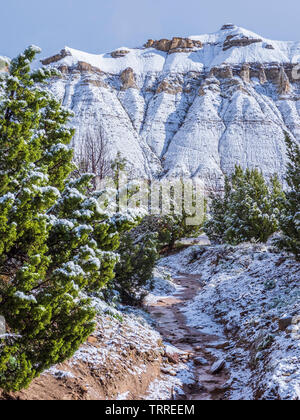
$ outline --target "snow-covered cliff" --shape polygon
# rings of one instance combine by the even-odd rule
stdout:
[[[224,173],[229,173],[237,162],[245,166],[261,168],[266,175],[276,173],[283,175],[286,163],[284,137],[285,130],[300,142],[300,73],[296,67],[300,62],[300,42],[288,42],[272,41],[229,23],[213,34],[155,41],[149,40],[143,47],[132,49],[123,47],[108,54],[95,55],[82,52],[66,47],[56,56],[43,60],[44,65],[58,67],[62,73],[62,78],[54,79],[50,88],[64,104],[75,112],[74,124],[77,130],[74,142],[75,148],[90,135],[95,137],[104,132],[112,152],[120,151],[135,168],[136,173],[149,176],[190,176],[201,177],[213,188],[222,184]]]

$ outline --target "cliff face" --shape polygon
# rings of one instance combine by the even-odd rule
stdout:
[[[109,54],[93,55],[74,50],[67,47],[55,56],[42,61],[44,65],[55,66],[61,70],[63,76],[52,81],[50,88],[63,103],[76,113],[72,124],[78,129],[74,141],[74,149],[90,135],[97,137],[100,132],[104,132],[113,155],[119,150],[128,160],[137,174],[149,176],[192,176],[204,178],[209,187],[217,188],[222,185],[224,174],[231,171],[237,162],[244,167],[260,167],[267,176],[276,173],[283,176],[286,162],[283,131],[287,131],[300,142],[300,82],[294,67],[300,63],[300,42],[271,41],[229,23],[213,34],[168,40],[149,40],[143,47],[132,49],[123,47]]]

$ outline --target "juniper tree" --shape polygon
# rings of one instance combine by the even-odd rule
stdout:
[[[166,184],[162,191],[161,206],[157,216],[152,216],[148,218],[147,222],[153,231],[157,232],[160,249],[171,249],[175,247],[176,242],[184,238],[194,238],[198,236],[202,230],[204,222],[206,218],[207,204],[203,191],[191,180],[179,179],[181,180],[171,181],[165,180]],[[165,186],[169,192],[165,195]],[[164,208],[168,209],[169,213],[167,215]],[[162,214],[159,215],[160,210]]]
[[[0,337],[0,388],[9,391],[16,391],[26,386],[45,369],[70,357],[79,346],[94,329],[94,310],[89,299],[83,294],[88,290],[97,290],[114,277],[113,269],[118,257],[114,251],[119,247],[119,232],[133,227],[136,221],[118,214],[112,215],[99,206],[96,194],[88,197],[87,193],[92,176],[88,175],[66,181],[72,170],[72,153],[68,147],[74,132],[67,125],[70,114],[46,91],[43,85],[49,77],[60,77],[54,70],[41,69],[31,72],[30,65],[39,49],[30,46],[26,51],[11,62],[9,73],[4,75],[0,83],[0,313],[6,320],[7,334]]]
[[[225,238],[226,225],[225,224],[225,214],[228,208],[229,195],[231,187],[229,178],[226,175],[225,180],[225,184],[224,193],[218,192],[210,195],[210,218],[206,221],[204,225],[204,229],[205,233],[209,236],[210,240],[216,242],[223,242]]]
[[[300,260],[300,148],[298,144],[290,138],[290,136],[286,133],[286,142],[289,161],[287,168],[286,182],[287,182],[289,189],[286,194],[286,199],[284,203],[284,210],[280,219],[280,228],[282,232],[282,237],[279,241],[278,244],[281,248],[286,250],[295,254],[296,258]]]
[[[205,227],[207,234],[213,239],[217,239],[234,245],[242,242],[249,241],[253,239],[262,242],[266,242],[270,235],[277,231],[279,226],[279,217],[282,206],[282,202],[284,195],[279,181],[276,176],[272,177],[269,184],[265,180],[261,172],[257,169],[243,171],[240,166],[236,166],[235,171],[232,175],[226,182],[226,190],[223,198],[217,196],[213,203],[217,206],[216,210],[212,209],[212,217]]]
[[[271,179],[269,187],[262,174],[258,169],[248,170],[243,174],[241,168],[237,168],[232,178],[232,189],[228,204],[228,208],[225,214],[226,224],[225,241],[234,244],[253,239],[263,242],[266,242],[270,235],[277,231],[279,226],[278,218],[280,209],[274,205],[279,195],[282,194],[282,189],[278,190],[278,179],[275,177]]]
[[[149,231],[142,232],[139,227],[125,233],[121,237],[120,246],[118,250],[120,257],[119,261],[116,265],[116,276],[112,286],[119,292],[122,302],[129,304],[133,304],[140,303],[144,296],[145,288],[152,288],[153,272],[154,268],[159,256],[158,249],[157,234]]]
[[[139,225],[130,231],[123,231],[120,236],[120,245],[118,249],[119,260],[115,268],[115,280],[109,284],[105,292],[106,297],[110,299],[113,292],[117,291],[120,297],[123,302],[132,304],[139,303],[143,297],[143,291],[145,287],[151,284],[153,270],[158,257],[156,233],[143,229],[143,223],[140,225],[147,211],[138,200],[132,200],[136,207],[130,209],[131,203],[131,199],[140,192],[142,187],[140,182],[128,180],[126,172],[128,165],[127,161],[118,153],[111,165],[111,169],[112,179],[116,193],[116,205],[118,212],[123,207],[129,206],[128,211],[134,213],[134,219]]]

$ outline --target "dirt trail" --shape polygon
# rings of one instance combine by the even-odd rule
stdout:
[[[175,395],[175,399],[196,400],[216,400],[225,399],[225,390],[223,386],[228,379],[225,369],[215,375],[210,372],[211,367],[216,360],[209,350],[209,348],[214,348],[218,342],[221,346],[225,339],[217,336],[201,333],[198,329],[187,326],[185,315],[180,310],[185,303],[194,298],[202,286],[199,276],[195,276],[188,274],[183,274],[174,279],[180,287],[176,294],[170,297],[163,298],[156,303],[147,305],[147,309],[157,323],[156,328],[161,334],[163,339],[181,350],[189,353],[189,359],[195,361],[194,368],[195,383],[191,385],[186,385],[184,389],[185,394],[184,397]],[[198,358],[204,358],[208,363],[204,365],[199,365]]]

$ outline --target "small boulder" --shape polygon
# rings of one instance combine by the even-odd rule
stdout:
[[[230,345],[231,344],[227,341],[220,341],[218,342],[214,342],[209,344],[209,347],[217,349],[224,349]]]
[[[161,372],[167,375],[175,376],[177,375],[175,371],[173,369],[167,368],[162,367],[161,370]]]
[[[120,50],[116,50],[112,52],[111,51],[111,56],[114,58],[120,58],[124,57],[128,54],[129,54],[130,51],[129,50],[119,49]]]
[[[205,358],[201,357],[196,357],[195,359],[194,357],[194,362],[196,366],[203,366],[208,365],[208,362]]]
[[[137,89],[136,81],[134,72],[132,68],[128,67],[121,73],[120,77],[122,84],[121,90],[124,91],[131,88]]]
[[[291,324],[292,326],[293,318],[293,317],[289,315],[285,315],[278,320],[278,324],[279,328],[281,331],[285,331]]]
[[[98,339],[97,338],[93,336],[89,336],[87,340],[88,343],[91,344],[96,344],[98,343]]]
[[[169,362],[174,364],[178,364],[179,362],[179,354],[177,353],[170,353],[166,352],[165,355]]]
[[[196,383],[192,385],[192,390],[193,388],[194,392],[201,393],[207,392],[207,388],[204,386],[202,382],[199,381],[197,382]]]
[[[239,326],[235,321],[230,321],[225,327],[225,331],[229,333],[236,334],[240,327]],[[245,311],[241,312],[242,317],[243,316],[248,314],[248,311]]]
[[[225,363],[226,364],[224,359],[219,359],[221,360],[216,361],[212,366],[210,370],[211,375],[212,374],[216,374],[220,372],[225,367]]]

